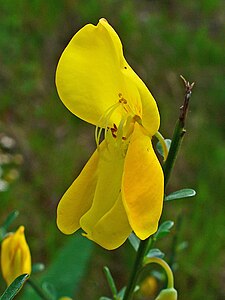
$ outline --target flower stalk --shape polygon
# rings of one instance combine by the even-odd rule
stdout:
[[[153,258],[148,258],[144,259],[144,266],[151,263],[155,263],[160,265],[164,270],[166,273],[168,280],[167,284],[167,288],[169,288],[169,289],[174,287],[174,280],[172,271],[168,264],[162,259],[161,259],[157,257],[151,257]]]
[[[184,127],[185,127],[185,123],[189,105],[189,101],[191,96],[192,89],[195,83],[190,84],[182,75],[181,77],[185,85],[185,91],[184,102],[180,109],[180,114],[177,122],[175,128],[173,135],[171,144],[167,159],[163,165],[164,175],[165,189],[169,179],[173,168],[175,163],[176,158],[180,148],[184,135],[186,131]],[[133,292],[135,288],[137,281],[143,262],[145,254],[147,248],[150,249],[149,244],[151,237],[150,237],[145,240],[141,241],[140,242],[137,254],[132,273],[131,274],[129,282],[124,295],[123,300],[128,300],[132,299]]]
[[[185,125],[186,117],[188,112],[189,102],[194,84],[194,82],[190,84],[182,75],[181,78],[183,81],[185,85],[185,89],[184,102],[180,109],[180,114],[175,127],[169,152],[166,160],[163,166],[164,172],[164,179],[165,187],[166,187],[176,160],[177,156],[179,150],[184,137],[185,132],[186,134]]]
[[[138,250],[134,265],[127,288],[126,289],[123,300],[127,300],[132,299],[133,292],[135,288],[139,273],[141,271],[144,257],[148,248],[149,240],[149,238],[140,242]]]
[[[44,300],[52,300],[52,298],[51,298],[36,284],[33,280],[29,279],[27,281],[39,297]]]

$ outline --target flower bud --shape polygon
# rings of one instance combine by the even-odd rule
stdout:
[[[158,289],[158,284],[156,278],[152,276],[149,276],[141,283],[140,287],[140,291],[143,296],[147,297],[151,297],[156,295],[157,287]]]
[[[31,274],[31,256],[30,251],[25,238],[24,231],[24,226],[20,226],[16,232],[10,234],[2,241],[1,252],[1,264],[2,274],[8,286],[20,275],[25,274]]]
[[[168,289],[163,289],[160,293],[156,299],[157,300],[177,300],[177,291],[173,288],[166,288]]]
[[[68,297],[64,297],[66,296],[59,298],[59,300],[74,300],[72,298]]]

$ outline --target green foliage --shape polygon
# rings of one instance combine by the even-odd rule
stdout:
[[[165,197],[164,201],[169,201],[174,200],[187,198],[192,197],[196,195],[196,192],[192,189],[181,189],[183,190],[179,190],[170,194],[166,196]]]
[[[154,235],[153,237],[155,241],[156,240],[157,240],[167,235],[168,234],[169,234],[171,228],[173,227],[174,223],[173,221],[166,221],[162,223],[159,227],[157,231]]]
[[[89,261],[93,246],[91,242],[83,238],[79,233],[68,240],[66,245],[60,250],[53,261],[51,266],[41,275],[37,283],[42,286],[43,290],[49,294],[54,296],[54,293],[58,298],[66,295],[72,297],[77,290],[79,285],[79,282],[83,275],[86,270],[86,267]],[[39,299],[35,292],[30,287],[26,286],[25,293],[21,299],[32,299],[34,300]]]
[[[156,148],[159,154],[163,157],[164,157],[163,149],[161,144],[159,141],[156,145]],[[166,146],[168,150],[169,151],[171,143],[171,141],[172,140],[168,139],[163,140],[165,141]]]
[[[115,300],[117,296],[117,290],[114,280],[108,267],[105,266],[104,268],[104,272],[106,277],[111,291],[114,298]]]
[[[130,243],[134,249],[136,251],[137,251],[139,246],[140,242],[139,238],[132,232],[128,238]]]
[[[29,276],[28,274],[23,274],[16,278],[5,291],[1,297],[0,296],[0,300],[10,300],[15,298],[15,297],[19,292],[23,286],[24,284],[27,280]]]
[[[18,217],[19,213],[18,211],[14,211],[10,213],[7,217],[3,223],[0,227],[0,243],[4,237],[7,233],[9,227],[14,221],[17,217]]]
[[[147,254],[146,257],[149,258],[154,257],[163,258],[165,255],[162,251],[156,248],[151,249]]]

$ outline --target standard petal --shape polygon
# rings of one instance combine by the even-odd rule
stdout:
[[[158,226],[158,222],[162,211],[163,198],[164,182],[162,169],[153,149],[150,138],[146,135],[144,133],[140,125],[136,123],[135,126],[128,149],[125,160],[122,187],[122,197],[131,227],[140,239],[145,239],[155,232]]]
[[[95,191],[93,202],[91,207],[83,216],[80,221],[81,228],[88,234],[92,235],[93,229],[97,223],[114,205],[121,191],[121,184],[123,169],[124,159],[121,154],[121,149],[113,144],[108,144],[105,148],[100,151],[100,154],[98,168],[98,179]]]
[[[108,121],[108,124],[104,124],[104,118],[105,114],[110,108],[119,103],[121,96],[126,99],[131,107],[136,106],[141,107],[139,91],[131,79],[127,84],[122,70],[127,67],[124,64],[125,60],[123,56],[121,41],[116,33],[106,20],[101,19],[96,26],[89,24],[85,26],[79,31],[74,36],[62,54],[57,67],[56,74],[56,85],[60,98],[70,111],[80,118],[88,122],[101,127],[105,127],[114,123],[118,125],[122,117],[126,112],[121,105],[115,109]]]
[[[99,121],[106,111],[119,100],[118,94],[122,92],[123,81],[122,80],[122,75],[120,71],[119,54],[122,50],[122,46],[118,37],[115,32],[113,41],[104,24],[105,21],[101,20],[97,26],[90,24],[86,25],[78,32],[74,36],[64,51],[59,61],[56,73],[56,84],[58,91],[60,97],[69,110],[82,119],[95,125],[100,125]],[[114,115],[115,119],[118,112],[117,110]]]
[[[83,169],[80,174],[73,183],[63,196],[58,205],[57,212],[57,226],[63,233],[67,234],[71,234],[80,228],[80,219],[91,207],[94,196],[97,180],[97,170],[99,158],[99,152],[100,151],[96,150]],[[100,147],[104,147],[103,143]]]
[[[92,232],[86,235],[90,239],[94,241],[106,249],[111,250],[115,249],[122,245],[128,237],[132,230],[129,223],[122,201],[120,194],[117,200],[114,205],[96,224],[93,228]]]

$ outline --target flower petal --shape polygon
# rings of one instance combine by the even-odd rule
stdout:
[[[132,230],[129,224],[125,210],[122,202],[121,193],[117,200],[112,208],[98,221],[94,227],[92,232],[86,235],[90,239],[94,241],[106,249],[111,250],[115,249],[122,245],[128,237]]]
[[[113,144],[108,144],[108,142],[106,147],[100,151],[100,157],[98,167],[98,179],[97,183],[94,197],[93,202],[91,207],[81,219],[80,221],[81,227],[88,235],[92,236],[93,229],[96,224],[114,205],[120,193],[121,189],[121,184],[123,169],[124,159],[121,154],[119,147],[118,148]]]
[[[71,234],[80,228],[80,219],[91,207],[94,196],[96,186],[97,182],[97,168],[99,160],[99,152],[100,151],[96,150],[87,163],[79,175],[63,196],[58,205],[57,212],[57,226],[63,233],[67,234]],[[100,147],[105,147],[101,143]]]
[[[158,131],[160,123],[160,119],[158,110],[156,102],[153,97],[152,95],[144,83],[139,77],[126,62],[123,63],[127,65],[127,67],[123,72],[129,82],[130,82],[134,83],[139,93],[141,101],[141,108],[142,106],[141,115],[142,123],[143,127],[147,130],[150,136],[152,136]]]
[[[56,72],[56,84],[60,98],[70,111],[82,119],[88,122],[101,127],[107,127],[102,121],[105,112],[119,102],[121,96],[130,102],[131,107],[136,106],[141,107],[140,96],[134,82],[130,80],[126,84],[126,79],[123,73],[125,60],[123,54],[121,41],[116,33],[106,20],[101,19],[96,26],[89,24],[85,26],[79,31],[74,36],[64,51],[59,61]],[[121,117],[125,112],[121,104],[114,112],[110,118],[109,123],[119,124]]]
[[[159,162],[156,156],[151,143],[150,137],[145,135],[140,125],[136,123],[134,129],[125,159],[123,180],[122,185],[122,199],[128,216],[129,222],[136,235],[141,239],[145,239],[155,232],[158,226],[158,222],[161,215],[163,200],[163,192],[164,188],[163,173]]]
[[[64,51],[59,61],[56,73],[56,84],[58,91],[60,97],[69,110],[82,119],[95,125],[99,125],[99,121],[106,111],[119,100],[118,95],[121,91],[122,82],[120,70],[120,66],[117,52],[121,53],[121,45],[120,41],[114,42],[108,32],[103,25],[105,21],[100,21],[97,26],[90,24],[86,25],[79,31],[74,36]],[[119,39],[116,35],[115,39]]]

